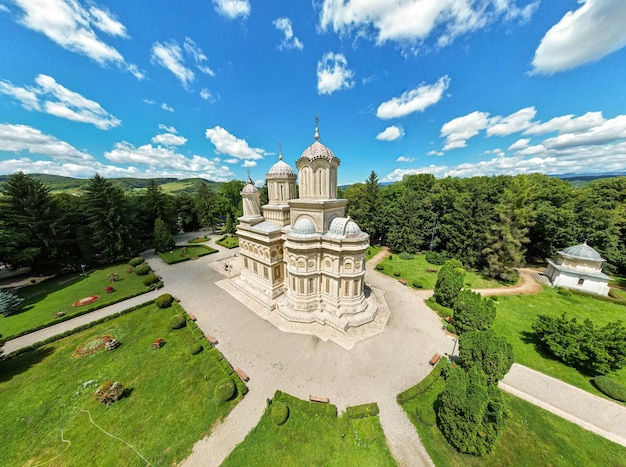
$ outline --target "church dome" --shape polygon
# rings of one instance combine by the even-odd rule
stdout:
[[[353,238],[358,237],[361,233],[361,231],[358,225],[353,221],[349,221],[346,225],[345,232],[345,236],[348,238]]]
[[[249,180],[249,181],[244,187],[242,190],[241,194],[251,194],[258,193],[258,189],[257,188],[251,180]]]
[[[604,261],[604,260],[597,251],[585,243],[566,248],[558,253],[568,258],[584,260],[599,261]]]
[[[305,158],[310,160],[323,159],[330,161],[337,160],[338,159],[329,148],[324,145],[318,141],[315,141],[313,144],[305,149],[300,158]]]
[[[280,160],[273,165],[269,170],[268,175],[281,176],[291,176],[295,177],[296,175],[293,169],[286,163],[282,159],[282,154]]]
[[[351,218],[337,217],[332,220],[329,226],[328,233],[329,236],[337,238],[355,238],[361,235],[361,231],[359,227]]]
[[[313,223],[310,219],[306,218],[300,218],[294,225],[291,232],[297,235],[308,235],[316,233],[315,227]]]

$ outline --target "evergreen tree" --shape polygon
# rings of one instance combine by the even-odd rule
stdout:
[[[362,209],[362,218],[357,222],[363,230],[370,235],[370,243],[378,243],[381,239],[381,230],[380,226],[381,222],[380,213],[380,198],[378,176],[375,171],[371,171],[370,175],[364,185],[364,195]]]
[[[195,199],[197,216],[201,225],[206,226],[211,226],[213,233],[215,233],[215,224],[217,223],[220,210],[220,203],[217,195],[207,184],[203,183],[200,186]]]
[[[495,307],[492,300],[482,298],[480,294],[469,290],[462,290],[458,293],[453,306],[454,312],[453,316],[455,329],[460,333],[472,331],[486,331],[492,326],[496,313]]]
[[[462,264],[456,258],[445,262],[439,271],[434,290],[434,298],[437,303],[443,306],[450,308],[454,307],[457,298],[463,286],[464,270]]]
[[[171,250],[175,245],[175,241],[173,236],[170,231],[167,225],[161,218],[157,218],[154,223],[154,235],[153,233],[155,251],[159,252]]]
[[[16,313],[21,309],[24,298],[18,296],[10,292],[4,290],[0,290],[0,314],[5,316],[9,316]]]
[[[165,222],[169,230],[173,232],[177,228],[176,216],[173,205],[171,201],[154,179],[150,179],[146,188],[146,192],[141,196],[145,207],[146,225],[151,227],[154,226],[156,219],[160,218]]]
[[[175,206],[179,223],[178,229],[181,229],[186,232],[190,232],[200,228],[200,223],[198,217],[195,199],[187,193],[183,192],[175,198]]]
[[[87,228],[85,234],[89,237],[89,242],[86,246],[87,250],[87,257],[94,257],[99,263],[109,263],[130,257],[134,250],[134,240],[132,236],[132,217],[128,202],[122,190],[114,186],[104,178],[97,174],[89,180],[84,197],[86,222]]]
[[[459,356],[463,363],[463,368],[470,368],[477,366],[482,370],[486,377],[487,384],[496,385],[509,371],[514,361],[514,356],[512,347],[505,337],[497,335],[493,330],[490,329],[484,332],[476,331],[467,332],[461,335],[459,339]]]

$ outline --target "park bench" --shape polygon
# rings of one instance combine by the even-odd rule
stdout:
[[[195,314],[194,316],[192,313],[188,313],[188,315],[190,319],[191,320],[195,322],[196,320]]]
[[[405,286],[406,286],[407,283],[406,280],[403,279],[399,279],[398,282]]]
[[[313,402],[324,403],[329,403],[329,399],[330,398],[311,395],[309,397],[309,401]]]
[[[212,336],[208,334],[205,335],[205,336],[208,342],[213,346],[217,345],[218,344],[218,340]]]
[[[113,350],[120,346],[121,343],[116,339],[112,339],[112,340],[106,343],[105,346],[107,351]]]
[[[165,343],[162,338],[158,338],[152,345],[153,350],[154,349],[157,349],[163,346]]]
[[[434,366],[439,360],[441,358],[440,354],[436,353],[431,358],[429,362],[429,364]]]
[[[175,296],[172,298],[174,298],[174,302],[175,301],[178,303],[181,301],[179,297]]]
[[[249,380],[249,378],[247,374],[242,370],[240,368],[236,368],[235,372],[238,376],[243,382],[248,382]]]

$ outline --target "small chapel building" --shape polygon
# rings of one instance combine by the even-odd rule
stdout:
[[[555,287],[561,287],[578,290],[599,295],[607,296],[609,292],[609,288],[608,283],[611,278],[602,272],[602,263],[606,261],[600,255],[597,251],[585,243],[566,248],[558,253],[558,258],[556,263],[549,259],[547,260],[548,264],[544,274]]]
[[[369,300],[365,280],[366,251],[369,245],[369,236],[351,219],[345,216],[346,199],[337,199],[337,172],[340,162],[330,149],[320,142],[319,131],[316,123],[314,143],[305,149],[295,163],[299,175],[283,160],[281,149],[278,161],[270,169],[266,177],[269,203],[261,207],[259,191],[250,179],[241,192],[243,200],[243,214],[240,218],[236,234],[239,238],[241,265],[241,273],[232,283],[272,313],[276,313],[288,321],[300,323],[318,323],[345,332],[348,328],[363,325],[374,320],[377,310],[376,300]],[[296,196],[296,180],[299,176],[299,197]]]

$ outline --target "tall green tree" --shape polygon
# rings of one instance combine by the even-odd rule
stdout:
[[[95,174],[89,181],[85,190],[84,203],[84,208],[86,227],[84,233],[90,240],[86,246],[87,250],[87,257],[93,258],[98,263],[108,263],[128,258],[135,250],[136,243],[133,237],[133,217],[127,200],[122,190],[114,186],[102,176]]]
[[[463,280],[465,272],[461,262],[455,259],[452,259],[445,262],[439,271],[436,282],[433,296],[436,302],[441,305],[450,308],[454,307],[458,296],[463,286]]]
[[[363,219],[359,221],[360,227],[370,235],[370,243],[379,243],[381,239],[381,233],[380,200],[380,187],[377,173],[372,170],[364,185],[364,195],[362,209],[362,213]]]
[[[483,332],[479,331],[473,331],[462,334],[459,339],[459,356],[463,363],[463,368],[470,368],[477,366],[482,370],[486,377],[487,384],[496,385],[509,371],[514,361],[514,355],[512,346],[505,337],[497,335],[492,329]]]
[[[207,184],[203,183],[200,186],[195,198],[196,210],[200,224],[204,226],[211,226],[213,233],[215,233],[215,226],[218,221],[221,208],[221,204],[218,196]]]
[[[171,233],[176,232],[177,226],[177,218],[173,203],[169,196],[163,192],[162,188],[158,185],[154,179],[150,179],[145,192],[141,197],[144,207],[143,215],[146,223],[146,231],[150,232],[150,229],[154,226],[156,219],[160,218],[167,226]]]
[[[160,218],[156,218],[154,225],[154,235],[153,233],[155,252],[161,252],[171,250],[175,245],[175,241],[173,236],[170,231],[168,225]]]
[[[190,232],[200,228],[200,223],[198,217],[198,212],[196,208],[196,200],[189,194],[182,191],[175,199],[175,208],[179,224],[178,228],[186,232]]]
[[[496,315],[494,303],[492,300],[483,298],[480,294],[471,290],[461,290],[454,301],[453,308],[454,312],[453,317],[455,329],[460,333],[464,333],[472,331],[487,331],[492,325]]]

